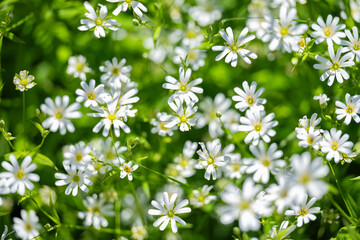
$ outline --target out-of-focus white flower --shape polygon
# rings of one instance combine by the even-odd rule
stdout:
[[[183,103],[179,98],[175,98],[173,101],[169,102],[168,103],[172,110],[174,111],[172,119],[167,124],[163,125],[168,128],[171,128],[178,124],[180,131],[189,131],[191,127],[195,125],[196,121],[193,117],[194,117],[198,108],[199,107],[195,106],[195,102],[190,102],[184,109]]]
[[[143,12],[147,12],[147,8],[141,3],[137,1],[129,0],[108,0],[106,1],[115,3],[119,2],[119,4],[117,8],[113,11],[113,13],[116,17],[120,12],[124,12],[126,11],[131,7],[136,15],[138,15],[140,19],[141,18],[143,17]]]
[[[245,171],[247,167],[247,166],[243,164],[243,162],[239,153],[228,153],[226,154],[230,159],[227,164],[223,169],[224,174],[231,179],[240,179]]]
[[[66,95],[62,97],[58,95],[55,99],[55,103],[51,98],[45,98],[45,104],[41,104],[40,109],[45,113],[50,116],[50,117],[43,121],[42,126],[47,129],[50,129],[50,131],[55,132],[59,130],[61,135],[64,135],[67,131],[74,132],[75,128],[73,124],[69,119],[74,119],[79,118],[83,115],[80,111],[76,111],[80,108],[80,103],[74,103],[69,106],[69,96]]]
[[[276,132],[272,128],[278,125],[278,121],[271,121],[275,118],[275,114],[273,113],[266,115],[265,111],[256,111],[246,110],[246,117],[240,117],[240,123],[243,124],[238,126],[238,131],[249,132],[247,136],[245,137],[244,141],[247,145],[252,141],[252,145],[258,145],[260,138],[266,142],[270,142],[270,137],[275,136]]]
[[[190,177],[195,174],[195,172],[194,167],[197,161],[193,158],[194,155],[197,149],[198,144],[196,142],[186,141],[183,150],[182,154],[178,154],[180,155],[174,159],[174,161],[177,165],[176,164],[176,169],[180,172],[181,176],[186,177],[184,178]]]
[[[150,123],[154,126],[151,130],[151,133],[156,134],[154,133],[158,133],[158,135],[163,136],[163,137],[167,135],[172,136],[173,134],[174,126],[173,128],[169,128],[165,127],[166,124],[171,121],[172,117],[172,115],[170,115],[164,112],[158,112],[157,115],[156,119],[152,119]]]
[[[197,5],[190,8],[189,10],[189,14],[199,25],[203,27],[212,24],[216,21],[220,19],[222,15],[222,10],[220,6],[216,4],[217,3],[213,0],[198,0],[196,1]]]
[[[338,163],[341,158],[341,154],[351,154],[352,152],[352,148],[354,144],[350,141],[346,141],[349,139],[349,135],[345,134],[341,137],[342,131],[340,130],[336,130],[335,128],[331,128],[330,131],[325,131],[323,135],[324,136],[323,141],[320,142],[321,146],[321,150],[323,153],[327,153],[326,158],[328,160],[334,159],[334,163]]]
[[[89,86],[85,81],[81,81],[80,85],[84,89],[78,89],[74,92],[79,96],[75,100],[80,103],[84,101],[84,106],[87,107],[91,106],[95,107],[99,104],[103,104],[107,94],[104,90],[104,86],[103,84],[99,84],[99,85],[95,87],[96,83],[94,79],[90,79]]]
[[[339,21],[339,17],[334,17],[329,14],[326,20],[326,24],[323,19],[323,18],[319,16],[317,20],[317,24],[313,23],[310,27],[314,30],[311,34],[312,37],[316,38],[314,43],[318,44],[326,40],[327,44],[332,47],[333,43],[334,42],[339,45],[341,44],[341,39],[339,38],[343,38],[346,36],[344,32],[339,32],[342,30],[347,26],[344,24],[339,24],[338,26]]]
[[[88,192],[89,190],[87,186],[91,186],[93,183],[90,179],[90,175],[91,177],[92,173],[89,169],[78,169],[76,165],[67,165],[63,164],[64,168],[67,173],[68,174],[59,173],[55,173],[55,178],[60,179],[55,182],[56,187],[57,186],[61,186],[68,185],[65,191],[65,194],[68,195],[72,192],[72,196],[76,196],[78,192],[78,188],[85,192]]]
[[[20,195],[24,195],[26,189],[33,190],[34,186],[32,182],[37,182],[41,179],[38,174],[32,173],[36,168],[38,166],[34,163],[31,164],[32,160],[31,156],[27,155],[22,162],[20,166],[17,159],[14,154],[10,154],[9,157],[10,163],[4,160],[1,165],[6,171],[0,173],[0,179],[5,179],[5,184],[9,189],[11,193],[16,193],[17,191]]]
[[[185,61],[186,66],[192,67],[191,68],[195,71],[196,71],[201,67],[205,65],[205,61],[206,55],[205,50],[197,49],[196,48],[192,49],[180,47],[176,47],[174,51],[175,51],[176,56],[173,58],[173,62],[177,64],[182,64],[182,60]]]
[[[315,217],[314,213],[318,213],[320,211],[320,207],[315,207],[311,208],[312,205],[316,202],[316,198],[311,198],[307,204],[306,203],[308,197],[306,195],[303,202],[299,205],[292,206],[292,210],[289,210],[285,211],[285,215],[290,216],[298,216],[297,219],[297,227],[301,227],[304,224],[310,223],[310,219],[312,221],[316,220],[316,215]]]
[[[146,229],[143,225],[133,225],[131,228],[131,233],[132,233],[131,237],[136,240],[142,240],[147,238],[148,237],[148,233]]]
[[[73,75],[74,78],[79,78],[83,81],[87,80],[86,79],[86,73],[89,73],[93,71],[88,67],[87,61],[85,57],[81,55],[77,56],[74,56],[70,57],[68,61],[67,74],[72,75]]]
[[[86,146],[84,142],[80,141],[80,142],[74,145],[70,145],[64,152],[63,154],[64,158],[63,164],[68,165],[76,165],[78,169],[82,168],[86,168],[87,166],[91,161],[91,156],[88,154],[92,151],[91,150],[88,146]]]
[[[324,107],[325,109],[327,105],[327,101],[330,101],[330,97],[329,99],[326,94],[320,94],[313,97],[314,100],[319,100],[320,107],[324,109]]]
[[[16,88],[16,90],[18,90],[22,92],[27,90],[30,89],[36,85],[36,84],[33,80],[36,78],[32,75],[29,75],[29,73],[27,70],[24,70],[20,71],[20,74],[15,74],[15,75],[13,79],[13,83],[15,84]]]
[[[6,178],[0,178],[0,195],[1,195],[9,194],[11,192],[8,185],[8,180],[7,182]],[[0,206],[4,205],[3,204],[3,200],[0,196]]]
[[[265,30],[263,26],[264,18],[265,15],[269,15],[270,14],[270,10],[268,4],[269,3],[262,0],[253,0],[249,3],[248,8],[248,14],[249,14],[246,20],[246,26],[249,28],[251,32],[256,32],[257,39],[258,38],[262,38],[265,33]]]
[[[360,0],[350,0],[350,10],[351,16],[355,22],[359,23],[360,21]]]
[[[82,19],[81,18],[80,23],[84,25],[78,27],[78,30],[82,31],[86,31],[94,28],[94,34],[97,38],[104,37],[105,37],[105,29],[109,29],[114,31],[118,30],[118,22],[114,19],[107,19],[110,18],[106,16],[108,11],[106,6],[101,4],[97,4],[100,8],[100,13],[99,11],[95,11],[93,7],[88,3],[90,2],[85,1],[84,4],[85,7],[88,12],[84,15],[89,19]]]
[[[183,213],[188,213],[192,211],[189,207],[185,207],[189,202],[186,198],[176,205],[175,202],[178,194],[172,194],[170,200],[168,193],[164,191],[162,200],[160,203],[155,200],[151,201],[151,205],[157,209],[150,209],[147,214],[158,216],[162,216],[156,220],[153,224],[154,227],[158,227],[160,224],[160,230],[163,231],[167,226],[170,221],[171,223],[171,228],[174,233],[176,233],[178,229],[177,228],[176,221],[183,225],[187,225],[185,221],[176,215]]]
[[[299,119],[299,123],[300,127],[306,129],[307,132],[311,126],[312,127],[316,128],[317,125],[321,122],[321,118],[317,118],[317,113],[313,113],[310,119],[310,121],[305,115],[303,118]],[[297,133],[298,131],[298,129],[300,128],[296,128]]]
[[[50,187],[46,185],[43,185],[39,190],[39,194],[43,203],[50,206],[51,204],[56,202],[57,198],[56,192]]]
[[[39,230],[41,229],[41,225],[39,223],[39,219],[36,215],[35,211],[31,210],[28,213],[26,210],[22,209],[20,213],[21,217],[21,219],[17,217],[13,218],[14,223],[13,228],[15,231],[16,235],[20,238],[24,240],[28,240],[33,239],[39,235]]]
[[[248,108],[253,111],[259,111],[264,110],[264,106],[263,105],[261,105],[266,103],[266,99],[260,98],[259,98],[264,91],[266,89],[262,88],[261,88],[256,91],[257,83],[253,81],[249,87],[248,81],[244,81],[242,84],[244,90],[240,89],[239,87],[235,87],[234,90],[238,95],[233,96],[232,99],[234,101],[238,101],[238,103],[236,103],[235,108],[239,109],[242,113],[243,112]]]
[[[101,77],[101,81],[106,85],[110,85],[121,82],[129,82],[130,80],[129,76],[132,69],[132,66],[129,65],[125,66],[126,60],[127,59],[121,59],[119,63],[116,57],[114,57],[111,62],[109,60],[105,61],[105,66],[101,66],[100,65],[99,70],[104,73]]]
[[[229,156],[224,156],[221,152],[221,143],[219,139],[216,139],[211,142],[207,142],[206,145],[202,142],[199,142],[200,147],[201,145],[201,150],[198,150],[197,153],[200,157],[199,162],[195,167],[195,168],[200,169],[206,169],[204,177],[206,178],[204,179],[210,180],[210,175],[214,181],[217,177],[217,173],[218,167],[222,167],[226,165],[226,162],[230,160]]]
[[[213,186],[204,185],[200,190],[195,189],[194,191],[193,189],[190,199],[190,204],[194,206],[195,207],[199,208],[210,203],[212,201],[216,200],[216,196],[214,195],[209,195],[210,192],[213,187]]]
[[[181,41],[181,44],[185,47],[189,48],[190,49],[196,47],[202,42],[204,38],[200,28],[192,21],[189,21],[187,25],[187,29],[185,30],[184,35]]]
[[[278,240],[282,240],[286,237],[294,231],[296,227],[295,225],[290,225],[292,226],[288,227],[289,221],[283,221],[280,226],[279,229],[279,231],[277,231],[277,225],[275,225],[271,228],[273,229],[269,231],[269,235],[267,239],[267,240],[274,239]]]
[[[311,40],[312,39],[308,37],[304,38],[300,36],[300,37],[297,38],[298,41],[297,42],[299,50],[298,51],[299,53],[303,53],[303,52],[308,44],[309,44]]]
[[[356,56],[356,61],[359,62],[360,60],[360,46],[358,29],[355,25],[352,29],[353,31],[353,35],[352,35],[350,30],[346,29],[345,28],[345,33],[347,36],[349,40],[349,41],[342,40],[341,43],[341,44],[346,46],[343,48],[343,52],[350,52],[352,55],[352,61]]]
[[[346,92],[345,98],[346,104],[340,101],[336,101],[335,105],[338,107],[335,112],[337,115],[337,119],[340,120],[344,118],[345,118],[344,123],[348,126],[353,118],[356,123],[360,123],[360,118],[358,114],[360,113],[360,99],[355,96],[350,96],[350,94]]]
[[[111,204],[106,204],[106,203],[101,193],[99,196],[95,194],[94,194],[92,196],[88,196],[83,202],[88,211],[84,212],[78,212],[78,216],[80,219],[84,219],[84,226],[94,226],[95,229],[99,229],[102,227],[106,227],[108,226],[108,222],[104,216],[113,216],[116,214],[113,210],[113,205]]]
[[[321,134],[320,130],[316,129],[315,128],[311,126],[308,130],[308,131],[304,128],[297,128],[297,138],[302,141],[299,142],[299,146],[304,147],[304,148],[311,147],[317,150],[320,148],[319,144],[322,139],[322,135],[321,137],[320,132]]]
[[[230,62],[232,67],[236,67],[238,62],[238,56],[240,56],[246,63],[251,64],[251,60],[248,58],[256,59],[257,55],[251,51],[243,48],[245,45],[256,37],[252,34],[248,36],[246,36],[249,30],[246,26],[243,30],[242,30],[238,38],[239,39],[234,38],[233,32],[231,27],[227,27],[225,32],[224,30],[220,30],[220,34],[225,41],[225,46],[213,46],[212,49],[214,51],[222,51],[215,59],[217,62],[226,56],[225,60],[226,64]]]
[[[274,183],[269,186],[266,190],[266,194],[263,198],[267,201],[274,202],[275,205],[277,209],[276,211],[278,214],[282,214],[286,208],[290,206],[294,202],[289,194],[289,192],[292,186],[291,182],[289,178],[290,177],[285,174],[280,174],[282,175],[277,175],[276,180],[277,178],[277,182],[276,184]]]
[[[138,165],[136,164],[133,165],[132,161],[127,162],[129,163],[123,163],[121,167],[120,165],[120,170],[121,170],[120,174],[120,178],[126,178],[124,177],[128,176],[128,180],[131,181],[132,181],[133,177],[132,172],[136,170],[138,167]]]

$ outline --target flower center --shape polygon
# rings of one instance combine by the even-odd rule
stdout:
[[[185,115],[181,115],[180,120],[182,122],[187,122],[187,117]]]
[[[298,44],[299,44],[300,47],[303,48],[305,47],[305,43],[304,39],[301,39]]]
[[[314,137],[313,136],[309,136],[307,139],[307,143],[311,145],[314,143]]]
[[[188,59],[191,60],[195,60],[197,58],[197,54],[194,50],[190,50],[188,53]]]
[[[172,218],[172,217],[176,216],[175,215],[173,210],[169,210],[167,213],[168,217]]]
[[[84,66],[85,65],[81,63],[77,63],[79,64],[76,64],[76,70],[78,71],[82,71]]]
[[[354,111],[354,107],[352,105],[348,105],[345,110],[348,114],[352,114]]]
[[[131,171],[130,167],[126,166],[125,165],[124,170],[126,173],[130,173]]]
[[[201,195],[199,195],[198,200],[200,202],[204,202],[205,200],[205,196]]]
[[[252,105],[254,102],[254,98],[252,96],[248,96],[245,101],[250,105]]]
[[[80,181],[80,177],[76,172],[75,174],[71,176],[71,181],[75,183],[79,182]]]
[[[80,162],[82,160],[83,156],[81,153],[76,153],[75,156],[75,160],[76,162]]]
[[[331,69],[335,71],[338,71],[340,68],[340,64],[336,61],[334,62],[333,62],[330,68]]]
[[[266,158],[261,159],[263,158],[261,158],[259,159],[262,164],[266,167],[269,167],[270,165],[270,160]]]
[[[330,145],[331,149],[333,149],[335,151],[338,149],[339,145],[339,143],[335,141],[332,141]]]
[[[232,164],[231,166],[234,172],[235,172],[239,171],[240,167],[240,164]]]
[[[262,128],[261,123],[261,121],[257,122],[254,126],[254,130],[258,132],[260,132]]]
[[[88,208],[89,213],[90,212],[92,212],[96,215],[99,215],[100,213],[100,207],[99,206],[95,206],[92,208]]]
[[[305,174],[302,174],[300,178],[300,182],[304,183],[305,184],[309,182],[310,181],[310,177],[309,176],[307,173],[303,173]]]
[[[182,91],[184,93],[188,90],[187,83],[181,83],[179,88],[181,92]]]
[[[240,47],[234,44],[235,45],[231,45],[230,48],[230,50],[234,52],[238,52],[237,51]]]
[[[163,130],[167,130],[168,128],[164,126],[168,123],[166,122],[164,122],[160,124],[159,127],[159,128]]]
[[[246,202],[242,202],[240,205],[240,209],[245,210],[249,208],[250,206],[250,204],[249,203],[245,201]]]
[[[16,178],[20,180],[24,178],[25,175],[23,170],[21,169],[17,171],[15,175]]]
[[[330,27],[328,27],[324,29],[323,28],[324,34],[327,38],[328,37],[332,35],[332,29]]]
[[[188,30],[186,34],[187,38],[195,38],[196,37],[196,33],[193,31],[189,30],[189,32]]]
[[[280,32],[281,35],[284,36],[288,35],[288,28],[286,27],[281,27]]]
[[[109,114],[108,116],[108,120],[112,121],[116,119],[116,115],[114,114]]]
[[[22,86],[26,86],[28,83],[27,79],[21,79],[20,83]]]
[[[181,161],[181,165],[184,167],[188,165],[188,161],[185,159],[184,159]]]
[[[207,162],[209,165],[214,163],[215,161],[213,157],[209,157],[207,160]]]
[[[62,110],[58,110],[56,111],[54,116],[56,117],[54,118],[61,119],[63,118],[63,111]]]
[[[301,208],[301,211],[300,209],[299,214],[300,216],[304,216],[308,214],[308,213],[307,209],[303,208]]]
[[[111,71],[112,74],[116,76],[119,75],[120,71],[120,69],[116,67],[114,67]]]
[[[96,98],[96,94],[92,91],[87,94],[88,99],[93,100]]]
[[[99,26],[102,25],[103,21],[104,20],[100,18],[96,18],[95,20],[95,24]]]
[[[30,232],[33,228],[31,224],[30,223],[26,223],[25,226],[25,230],[26,232]]]
[[[355,51],[360,50],[360,43],[358,40],[357,42],[353,42],[353,48]]]

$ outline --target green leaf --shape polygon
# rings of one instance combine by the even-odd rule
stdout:
[[[49,204],[50,209],[50,213],[54,219],[56,224],[60,225],[61,223],[60,219],[56,210],[55,205],[54,205],[50,194],[50,206]]]
[[[31,194],[27,194],[21,198],[18,202],[17,205],[18,205],[25,200],[31,197]]]
[[[45,130],[42,126],[42,125],[37,122],[33,121],[30,120],[30,121],[34,126],[35,124],[35,127],[39,130],[41,134],[43,134]]]
[[[356,181],[360,180],[360,176],[356,177],[349,180]]]
[[[53,161],[46,156],[40,153],[32,152],[32,154],[34,154],[32,158],[33,158],[33,162],[40,165],[52,167],[53,168],[57,171],[59,170],[57,168]]]
[[[155,46],[156,44],[156,43],[160,35],[161,31],[161,26],[157,26],[154,31],[153,34],[153,39]]]
[[[0,212],[0,216],[3,216],[11,214],[11,212]]]
[[[18,43],[25,44],[25,42],[12,33],[10,32],[5,32],[4,36],[14,42]]]

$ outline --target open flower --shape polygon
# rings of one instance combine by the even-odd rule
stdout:
[[[210,203],[212,201],[216,200],[216,196],[214,195],[209,195],[210,192],[213,187],[213,186],[204,185],[200,190],[194,189],[196,190],[193,190],[191,195],[190,202],[192,206],[199,208]]]
[[[136,170],[138,167],[138,165],[136,164],[133,165],[132,161],[127,162],[129,163],[123,163],[121,167],[120,165],[120,170],[121,170],[120,174],[120,178],[126,178],[124,177],[128,176],[128,180],[131,181],[132,181],[133,177],[132,172]]]
[[[360,45],[358,29],[355,25],[352,29],[353,31],[353,35],[352,35],[350,30],[346,29],[345,28],[345,33],[347,36],[349,40],[349,41],[342,40],[341,43],[341,44],[346,46],[343,48],[343,52],[350,52],[352,56],[352,61],[356,56],[356,61],[359,62],[360,60]]]
[[[31,210],[28,213],[26,210],[22,209],[20,213],[21,217],[21,219],[17,217],[13,218],[14,223],[13,228],[15,231],[17,236],[22,239],[24,240],[28,240],[36,238],[39,234],[39,230],[41,229],[41,225],[39,223],[39,219],[36,215],[35,211]]]
[[[212,49],[214,51],[222,51],[215,59],[217,62],[226,56],[225,61],[227,63],[231,62],[231,67],[236,67],[238,60],[239,55],[246,63],[250,64],[251,62],[249,58],[256,59],[257,55],[251,51],[244,48],[245,44],[249,42],[255,38],[255,35],[252,34],[246,37],[247,32],[250,30],[246,27],[242,30],[238,38],[239,39],[235,39],[231,27],[227,27],[225,32],[224,30],[220,30],[220,34],[225,41],[225,46],[213,46]]]
[[[187,225],[185,221],[176,215],[178,214],[191,212],[191,209],[189,207],[185,207],[189,202],[187,199],[183,200],[177,205],[175,203],[177,196],[176,192],[172,194],[169,201],[169,194],[166,192],[164,192],[162,201],[160,203],[154,200],[150,203],[157,209],[150,209],[147,214],[158,216],[162,216],[156,220],[153,224],[154,227],[158,227],[160,224],[160,230],[163,231],[167,226],[170,221],[171,223],[171,228],[174,233],[178,232],[177,231],[177,227],[176,222],[178,222],[183,225]]]
[[[323,19],[323,18],[319,16],[317,20],[317,24],[313,24],[312,23],[311,28],[315,31],[311,33],[311,36],[315,38],[315,43],[318,44],[326,40],[327,43],[329,47],[333,45],[333,42],[337,43],[335,44],[340,44],[341,42],[340,38],[344,38],[345,37],[345,33],[339,31],[345,28],[347,26],[344,24],[339,24],[338,26],[339,21],[339,17],[334,17],[329,14],[326,20],[326,24]]]
[[[79,78],[83,81],[87,80],[86,79],[86,73],[89,73],[93,71],[88,67],[87,60],[84,56],[80,55],[77,56],[71,56],[68,60],[67,74],[72,75],[73,75],[74,78]]]
[[[132,69],[133,68],[129,65],[125,66],[126,60],[127,59],[121,59],[119,63],[118,60],[115,56],[110,63],[110,61],[109,60],[105,61],[105,66],[101,66],[100,65],[99,70],[105,73],[101,76],[101,80],[105,85],[109,85],[119,83],[119,81],[124,82],[129,82],[130,80],[129,76]]]
[[[91,150],[90,147],[86,146],[84,142],[80,140],[80,142],[74,145],[70,145],[63,155],[65,160],[63,162],[64,164],[69,165],[75,165],[79,168],[86,168],[91,161],[91,157],[90,154]]]
[[[335,104],[338,107],[335,112],[337,115],[337,119],[340,120],[344,118],[346,118],[345,119],[344,123],[348,126],[353,118],[356,123],[360,123],[360,118],[358,114],[360,113],[359,108],[360,110],[360,99],[359,99],[354,96],[350,96],[350,94],[346,93],[345,98],[346,104],[337,100]]]
[[[171,128],[175,126],[175,125],[179,125],[180,132],[181,131],[189,131],[191,127],[195,125],[196,121],[193,117],[194,117],[198,108],[199,107],[195,106],[195,102],[191,102],[184,108],[183,104],[179,98],[175,98],[172,102],[168,102],[169,105],[172,109],[174,111],[172,119],[168,123],[164,125],[167,128]]]
[[[242,113],[243,112],[248,108],[251,110],[255,111],[259,111],[264,110],[264,106],[262,105],[266,103],[266,99],[260,98],[259,98],[262,93],[263,93],[265,89],[261,88],[256,91],[257,83],[253,81],[249,87],[248,81],[244,81],[242,84],[244,90],[240,89],[239,87],[235,87],[234,90],[238,95],[233,96],[232,99],[234,101],[238,101],[238,103],[236,103],[235,108],[239,109]]]
[[[305,198],[305,200],[299,205],[292,206],[292,210],[289,210],[285,211],[285,215],[290,216],[298,216],[297,219],[297,227],[301,227],[304,224],[310,223],[310,219],[312,221],[316,220],[316,215],[315,217],[314,213],[318,213],[320,211],[320,207],[315,207],[311,208],[312,205],[316,202],[316,198],[311,198],[307,204],[306,205],[307,198],[307,194]]]
[[[19,73],[21,74],[15,74],[13,81],[16,87],[16,90],[20,90],[22,92],[26,90],[30,89],[36,85],[36,83],[32,81],[36,78],[32,75],[29,75],[29,72],[26,70],[24,70]]]
[[[99,103],[102,104],[104,103],[104,100],[107,94],[104,91],[104,86],[103,84],[99,84],[99,85],[95,87],[96,83],[94,79],[90,79],[89,86],[85,81],[81,81],[80,85],[84,89],[78,89],[74,92],[79,96],[75,100],[80,103],[84,101],[84,106],[87,107],[91,106],[96,107]]]
[[[350,141],[346,141],[349,139],[349,135],[345,134],[341,137],[342,131],[340,130],[337,131],[334,127],[329,131],[325,131],[323,135],[324,136],[323,141],[320,142],[321,146],[321,150],[323,153],[327,153],[326,158],[328,160],[334,159],[335,163],[339,162],[341,158],[341,154],[346,154],[348,155],[352,153],[352,148],[354,144]]]
[[[131,7],[136,14],[137,15],[141,18],[143,17],[143,12],[147,12],[147,8],[141,3],[137,1],[129,0],[106,0],[109,2],[114,2],[114,3],[118,2],[120,3],[117,8],[113,11],[113,13],[116,17],[120,12],[124,12],[128,10],[127,9]]]
[[[88,12],[84,15],[89,19],[82,19],[81,18],[80,23],[84,25],[77,27],[81,31],[86,31],[94,28],[94,34],[97,38],[104,37],[105,37],[105,29],[107,28],[114,31],[118,30],[118,23],[115,19],[111,19],[109,20],[106,16],[108,11],[106,6],[101,4],[98,4],[100,8],[100,12],[94,10],[94,8],[88,3],[90,2],[85,1],[84,4],[85,7]]]

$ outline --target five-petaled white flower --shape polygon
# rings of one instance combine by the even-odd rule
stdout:
[[[181,131],[189,131],[191,127],[195,125],[196,121],[193,117],[194,117],[198,108],[199,107],[195,106],[195,102],[190,102],[184,109],[183,103],[179,98],[175,98],[172,102],[167,102],[174,112],[172,118],[168,123],[164,125],[165,127],[170,128],[174,127],[175,125],[179,125],[180,132]],[[165,120],[161,119],[159,120],[163,121]]]
[[[353,35],[352,35],[350,30],[346,29],[345,28],[345,33],[347,36],[349,40],[349,41],[342,40],[341,43],[341,44],[346,46],[343,48],[343,52],[349,52],[352,54],[352,58],[350,59],[354,59],[356,56],[356,61],[359,62],[360,60],[360,45],[358,29],[355,25],[352,29],[353,31]]]
[[[58,96],[55,98],[55,102],[50,98],[45,98],[45,104],[41,104],[40,109],[45,113],[51,116],[42,122],[42,126],[49,129],[53,132],[60,130],[60,134],[63,135],[67,132],[65,131],[74,132],[75,128],[73,124],[69,119],[73,119],[80,118],[83,114],[77,110],[81,107],[79,103],[74,103],[69,106],[69,96],[66,95],[62,97]]]
[[[190,202],[194,207],[199,208],[210,203],[212,201],[216,200],[216,196],[214,195],[209,195],[210,192],[213,187],[213,186],[204,185],[200,190],[197,189],[193,190],[190,198]]]
[[[84,89],[78,89],[74,92],[79,96],[75,100],[80,103],[84,101],[84,106],[87,107],[93,106],[94,107],[98,106],[99,103],[102,104],[104,103],[104,99],[106,98],[107,93],[105,93],[103,84],[99,84],[99,85],[95,87],[96,83],[94,79],[90,79],[89,86],[85,81],[81,81],[80,85]]]
[[[339,17],[334,17],[329,14],[326,20],[326,24],[323,19],[323,18],[319,16],[317,20],[317,24],[313,24],[312,23],[311,28],[315,31],[311,33],[311,36],[315,38],[315,43],[318,44],[326,40],[327,43],[329,47],[333,45],[333,41],[337,44],[341,44],[341,39],[339,38],[344,38],[345,36],[345,32],[339,32],[347,26],[344,24],[339,24],[338,26],[339,21]]]
[[[13,229],[15,230],[17,236],[22,239],[24,240],[28,240],[36,238],[39,234],[39,230],[41,229],[41,225],[39,223],[39,219],[36,215],[35,211],[31,210],[28,213],[26,210],[22,209],[20,213],[21,217],[22,218],[14,217],[13,221],[14,221]]]
[[[110,61],[109,60],[105,61],[105,66],[101,66],[100,65],[99,70],[105,73],[101,76],[101,80],[104,84],[109,85],[118,83],[119,81],[124,82],[129,82],[130,80],[129,76],[132,69],[133,68],[129,65],[125,66],[126,60],[127,59],[121,59],[119,63],[118,60],[115,56],[110,63]]]
[[[170,101],[175,98],[177,97],[179,98],[181,102],[185,102],[187,105],[191,102],[198,102],[198,98],[195,94],[195,93],[199,93],[199,94],[203,93],[203,89],[199,87],[195,87],[201,83],[202,83],[202,78],[198,78],[190,82],[189,83],[192,71],[189,67],[186,71],[185,71],[183,67],[179,67],[179,80],[176,79],[170,76],[166,76],[164,80],[168,81],[161,86],[166,89],[177,90],[174,94],[170,96]]]
[[[310,219],[312,221],[316,220],[316,215],[315,217],[314,213],[318,213],[320,211],[320,207],[315,207],[311,208],[312,205],[316,202],[316,198],[311,198],[307,204],[306,205],[307,198],[307,194],[305,198],[305,200],[300,205],[292,206],[292,210],[289,210],[285,211],[285,215],[290,216],[298,216],[297,219],[297,227],[301,227],[304,224],[310,223]]]
[[[342,131],[340,130],[337,131],[334,127],[329,131],[325,131],[323,135],[324,136],[323,141],[320,142],[321,146],[321,150],[323,153],[327,153],[326,158],[328,160],[334,159],[335,163],[338,163],[342,157],[341,158],[341,154],[345,154],[348,155],[352,153],[352,151],[353,143],[350,141],[346,141],[349,139],[349,135],[345,134],[341,137]]]
[[[30,181],[37,182],[41,179],[38,174],[32,173],[36,168],[38,166],[34,163],[31,163],[33,159],[29,155],[25,157],[20,166],[15,156],[15,155],[11,154],[9,157],[10,163],[4,160],[1,165],[8,172],[0,172],[0,179],[6,179],[6,184],[12,193],[18,192],[20,195],[24,195],[26,189],[32,190],[34,187],[33,183]]]
[[[261,105],[266,103],[266,99],[260,98],[259,98],[262,93],[263,93],[265,89],[261,88],[256,91],[257,83],[253,81],[249,87],[248,81],[244,81],[242,84],[244,90],[240,89],[239,87],[235,87],[234,90],[238,95],[233,96],[232,99],[234,101],[238,101],[238,103],[236,103],[235,108],[239,109],[242,112],[246,110],[248,108],[253,111],[259,111],[264,110],[264,106],[263,105]]]
[[[343,51],[341,46],[337,51],[336,55],[335,55],[333,46],[331,44],[328,48],[329,53],[331,61],[321,56],[317,55],[316,54],[315,59],[324,64],[314,64],[314,68],[317,69],[323,69],[327,70],[326,72],[321,75],[320,80],[325,81],[328,77],[329,79],[327,83],[330,87],[333,83],[336,76],[336,80],[340,83],[343,83],[343,79],[347,80],[350,76],[349,75],[343,68],[353,66],[355,63],[351,60],[352,54],[348,53],[341,57],[341,54]]]
[[[98,4],[100,8],[100,12],[94,10],[94,8],[88,3],[90,2],[85,1],[84,4],[85,7],[88,12],[84,15],[89,19],[82,19],[81,18],[80,23],[84,25],[78,27],[78,30],[82,31],[86,31],[94,28],[94,34],[97,38],[104,37],[105,37],[105,29],[107,28],[114,31],[118,30],[118,22],[114,19],[108,19],[108,17],[106,17],[108,11],[106,6],[101,4]]]
[[[29,75],[29,72],[26,70],[22,70],[24,71],[20,71],[20,74],[15,74],[14,78],[13,79],[13,83],[15,84],[16,88],[16,90],[20,90],[22,92],[26,90],[30,89],[36,85],[36,83],[32,81],[36,78],[32,75]]]
[[[177,231],[177,227],[176,222],[178,222],[183,225],[186,225],[186,222],[182,219],[180,217],[176,216],[178,214],[191,212],[191,209],[189,207],[185,207],[189,202],[187,199],[183,200],[177,205],[175,205],[176,197],[177,199],[177,194],[175,193],[172,194],[170,200],[169,198],[169,194],[166,192],[164,192],[162,201],[160,203],[154,200],[150,203],[157,209],[150,209],[147,214],[158,216],[162,216],[156,220],[153,224],[154,227],[158,227],[161,223],[160,230],[162,231],[166,228],[169,222],[171,222],[171,228],[174,233],[178,232]]]
[[[136,14],[137,15],[141,18],[143,17],[143,12],[147,12],[147,8],[141,3],[137,1],[129,0],[106,0],[109,2],[114,2],[114,3],[118,2],[120,3],[117,8],[113,11],[113,13],[116,17],[120,12],[124,12],[128,10],[127,9],[131,7]]]
[[[87,60],[84,56],[80,55],[77,56],[71,56],[68,61],[67,74],[72,75],[73,75],[74,78],[79,78],[83,81],[87,80],[86,79],[86,73],[89,73],[93,71],[88,67]]]
[[[220,34],[225,41],[225,46],[213,46],[212,49],[214,51],[222,51],[215,59],[217,62],[226,56],[225,61],[227,63],[231,62],[231,67],[236,67],[238,60],[238,54],[246,63],[250,64],[251,62],[249,58],[256,59],[257,55],[251,51],[244,48],[245,44],[249,42],[255,38],[255,35],[252,34],[248,36],[245,35],[248,33],[249,29],[246,27],[242,30],[238,38],[239,39],[235,39],[231,27],[227,27],[225,32],[224,30],[220,30]]]
[[[90,179],[92,173],[88,168],[86,169],[78,169],[76,165],[69,165],[63,164],[65,170],[66,170],[67,174],[59,173],[55,173],[55,178],[60,179],[55,182],[56,187],[57,186],[61,186],[68,185],[65,191],[65,194],[68,195],[72,192],[72,196],[76,196],[78,192],[78,188],[85,192],[88,192],[89,190],[87,186],[91,186],[93,183]]]
[[[133,177],[132,172],[136,170],[138,167],[138,165],[136,164],[133,165],[132,161],[127,162],[129,163],[123,163],[121,167],[120,165],[120,170],[121,170],[120,174],[120,178],[126,178],[124,177],[128,176],[128,180],[131,181],[132,181]]]
[[[360,123],[360,118],[358,114],[360,113],[360,99],[359,99],[355,96],[349,96],[351,95],[347,92],[345,96],[346,104],[340,101],[336,101],[335,105],[338,107],[335,112],[337,115],[337,119],[340,120],[344,118],[346,118],[345,119],[344,123],[348,126],[353,118],[356,123]]]

